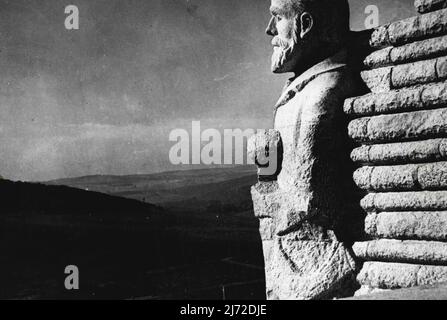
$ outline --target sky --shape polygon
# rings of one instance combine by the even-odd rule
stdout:
[[[273,107],[288,76],[271,75],[270,71],[271,41],[264,32],[269,16],[269,0],[0,0],[0,175],[11,180],[37,181],[97,174],[143,174],[178,169],[169,162],[169,150],[175,143],[169,141],[169,133],[176,128],[191,131],[191,121],[201,121],[202,128],[230,129],[271,128]],[[381,24],[416,15],[412,0],[351,0],[351,26],[353,30],[364,30],[365,6],[378,5]],[[80,12],[80,30],[66,30],[64,24],[66,16],[64,10],[67,5],[76,5]]]

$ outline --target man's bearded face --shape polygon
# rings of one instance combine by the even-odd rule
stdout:
[[[293,72],[299,60],[298,43],[299,39],[298,32],[299,27],[297,24],[298,19],[289,4],[289,0],[271,0],[272,4],[270,9],[272,16],[266,31],[271,36],[273,36],[272,43],[274,50],[272,58],[272,72],[277,73]]]

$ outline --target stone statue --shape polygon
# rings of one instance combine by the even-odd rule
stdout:
[[[268,299],[327,299],[353,294],[356,269],[355,262],[351,254],[350,228],[354,227],[350,221],[352,193],[352,170],[349,155],[347,124],[343,111],[343,103],[346,98],[362,94],[363,85],[349,64],[347,43],[350,36],[349,23],[349,6],[347,0],[271,0],[271,18],[266,31],[273,39],[272,72],[277,73],[294,73],[294,77],[289,80],[275,108],[274,129],[259,133],[249,141],[249,154],[259,166],[259,183],[251,189],[255,212],[260,221],[260,230],[264,248],[267,294]]]

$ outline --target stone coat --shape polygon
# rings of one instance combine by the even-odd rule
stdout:
[[[347,129],[347,123],[343,111],[344,99],[360,94],[360,82],[356,82],[352,72],[348,66],[346,52],[342,51],[314,66],[293,80],[289,82],[275,108],[274,129],[280,133],[283,149],[281,170],[276,181],[267,183],[261,182],[252,189],[255,213],[259,217],[266,265],[267,295],[269,299],[310,299],[329,298],[342,295],[347,283],[355,277],[355,263],[347,248],[339,238],[344,236],[340,230],[346,229],[344,217],[348,210],[352,189],[352,169],[350,165]]]

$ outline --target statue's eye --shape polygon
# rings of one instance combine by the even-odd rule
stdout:
[[[277,15],[276,14],[275,18],[277,22],[280,22],[282,19],[283,18],[279,16]]]

